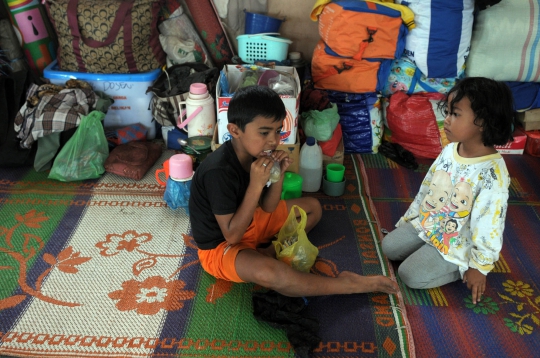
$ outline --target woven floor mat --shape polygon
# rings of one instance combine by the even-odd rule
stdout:
[[[0,355],[30,357],[295,357],[295,353],[284,332],[254,318],[252,311],[252,292],[261,289],[250,284],[235,284],[215,279],[203,271],[199,264],[196,246],[190,235],[189,217],[184,209],[171,210],[163,200],[163,188],[156,183],[154,173],[173,152],[167,151],[142,180],[137,182],[107,173],[101,179],[69,183],[47,180],[47,173],[37,173],[27,168],[1,170],[0,179]],[[313,352],[312,357],[414,357],[414,346],[407,321],[401,309],[402,297],[374,293],[359,295],[344,295],[307,298],[306,312],[319,320],[321,343]],[[347,193],[336,199],[315,192],[324,207],[323,220],[309,235],[309,239],[320,249],[319,257],[312,271],[320,275],[335,276],[345,269],[366,275],[379,274],[392,276],[392,270],[382,258],[369,206],[361,194],[362,181],[354,161],[347,155]]]

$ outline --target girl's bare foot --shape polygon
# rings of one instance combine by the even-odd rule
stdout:
[[[390,294],[394,294],[398,292],[398,284],[387,277],[379,275],[375,276],[364,276],[351,272],[347,271],[343,271],[337,277],[349,281],[353,293],[381,292],[384,292]]]

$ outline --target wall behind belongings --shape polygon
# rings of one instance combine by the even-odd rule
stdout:
[[[288,38],[294,42],[289,47],[289,52],[297,51],[302,53],[304,59],[311,61],[312,55],[316,45],[320,37],[318,31],[318,22],[312,21],[310,16],[315,0],[270,0],[268,3],[268,15],[276,18],[286,17],[286,19],[282,24],[280,30],[281,36]]]
[[[311,60],[314,48],[319,38],[318,29],[318,22],[313,21],[309,18],[316,0],[217,0],[213,0],[214,5],[236,53],[238,52],[236,37],[240,35],[244,34],[245,16],[244,11],[248,11],[254,13],[263,14],[280,19],[284,19],[279,31],[281,36],[289,39],[293,41],[288,50],[290,52],[296,51],[301,52],[304,59]],[[180,1],[185,10],[190,11],[185,4],[185,0]]]

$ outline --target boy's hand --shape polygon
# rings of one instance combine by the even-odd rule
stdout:
[[[282,178],[289,165],[293,163],[293,159],[290,158],[287,152],[281,150],[277,150],[272,152],[272,158],[276,161],[280,162],[281,176]]]
[[[268,181],[270,177],[270,171],[274,161],[272,157],[264,156],[265,157],[260,157],[254,161],[251,165],[250,174],[250,183],[254,183],[260,186],[260,188],[264,187]]]
[[[472,295],[472,300],[473,304],[475,304],[482,299],[481,298],[485,291],[486,285],[486,276],[476,269],[470,267],[465,273],[463,278],[463,282],[467,284],[467,288],[471,289]]]

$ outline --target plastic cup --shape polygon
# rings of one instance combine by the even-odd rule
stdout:
[[[331,163],[326,166],[326,177],[328,181],[338,183],[343,181],[344,177],[345,166],[341,164],[335,163]]]
[[[346,182],[344,178],[343,178],[341,182],[334,182],[327,180],[326,174],[323,178],[323,191],[326,195],[331,196],[342,196],[345,190],[345,186]]]

